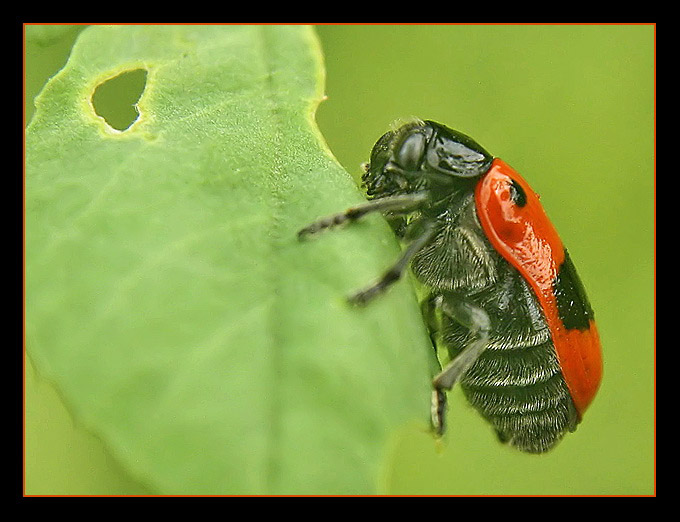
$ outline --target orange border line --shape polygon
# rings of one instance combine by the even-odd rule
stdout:
[[[653,82],[654,100],[653,104],[654,152],[654,286],[654,438],[654,493],[650,495],[161,495],[92,495],[26,494],[25,452],[26,442],[25,434],[26,388],[26,329],[25,312],[22,319],[22,410],[24,414],[22,421],[22,466],[23,470],[22,491],[24,497],[189,497],[393,497],[537,497],[656,497],[656,286],[656,109],[656,23],[491,23],[428,23],[424,24],[412,23],[297,23],[281,24],[269,23],[265,24],[251,23],[121,23],[117,24],[93,23],[61,23],[23,23],[22,32],[22,66],[23,70],[22,85],[23,96],[22,117],[22,134],[24,146],[22,152],[22,262],[22,311],[26,310],[25,293],[25,282],[26,278],[25,267],[26,254],[25,247],[25,177],[26,89],[26,26],[39,25],[319,25],[323,26],[338,25],[388,26],[392,25],[409,26],[525,26],[529,25],[542,26],[640,26],[649,25],[653,26],[654,54]]]

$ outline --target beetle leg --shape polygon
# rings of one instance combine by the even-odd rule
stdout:
[[[421,312],[429,332],[433,349],[431,361],[431,366],[432,376],[441,372],[441,366],[437,354],[437,347],[438,343],[437,336],[441,329],[440,316],[436,311],[441,308],[441,296],[436,294],[430,294],[421,303]],[[447,396],[444,390],[433,388],[432,392],[431,407],[431,417],[433,429],[437,435],[442,435],[446,429],[444,424],[447,401]]]
[[[440,389],[433,389],[431,403],[431,420],[434,431],[437,436],[442,436],[445,431],[445,416],[447,405],[447,397],[446,392]]]
[[[437,335],[441,327],[437,315],[438,302],[439,300],[437,296],[430,294],[420,302],[421,314],[425,323],[430,336],[430,339],[436,355]]]
[[[411,212],[420,206],[429,196],[424,193],[412,193],[414,194],[399,195],[376,199],[350,208],[343,212],[323,218],[309,225],[298,232],[298,238],[302,238],[308,235],[316,233],[324,229],[339,225],[348,221],[353,221],[358,219],[369,213],[378,211],[383,212],[406,213]]]
[[[456,320],[462,325],[470,329],[471,333],[476,336],[476,340],[463,349],[461,353],[452,360],[440,374],[436,376],[433,382],[435,388],[450,390],[459,379],[476,361],[486,348],[489,340],[490,322],[488,314],[481,308],[466,301],[453,302],[442,299],[440,305],[443,312]]]
[[[353,304],[362,305],[386,290],[391,285],[400,279],[414,255],[426,245],[434,235],[435,229],[434,225],[430,224],[422,227],[422,231],[420,235],[413,240],[403,252],[395,264],[391,266],[377,282],[349,297],[349,301]]]
[[[441,298],[438,304],[444,313],[457,321],[462,325],[470,329],[471,333],[475,335],[476,339],[462,350],[460,354],[450,361],[444,369],[433,379],[432,424],[437,434],[442,435],[444,428],[445,391],[451,389],[455,384],[476,361],[488,346],[490,327],[490,320],[488,314],[481,308],[466,301]]]

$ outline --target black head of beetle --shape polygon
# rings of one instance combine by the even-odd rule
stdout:
[[[367,170],[363,177],[368,196],[378,198],[392,195],[408,193],[427,188],[432,189],[436,185],[450,185],[460,181],[478,177],[487,172],[494,158],[470,137],[435,122],[417,120],[406,124],[383,135],[373,148]]]

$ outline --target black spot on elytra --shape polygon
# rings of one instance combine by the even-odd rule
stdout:
[[[565,249],[565,257],[563,262],[559,269],[554,285],[554,292],[557,300],[558,316],[567,329],[574,329],[585,330],[589,329],[590,324],[590,320],[594,319],[594,314],[586,295],[584,287],[579,277],[567,251]]]
[[[527,199],[525,191],[517,181],[513,180],[510,186],[510,195],[512,200],[516,205],[520,207],[524,207],[527,203]]]

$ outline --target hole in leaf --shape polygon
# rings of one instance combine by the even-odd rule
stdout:
[[[136,105],[144,90],[146,83],[147,71],[143,69],[136,69],[131,71],[127,71],[104,82],[97,86],[92,96],[92,104],[97,115],[101,116],[112,128],[121,131],[128,129],[139,117]]]

